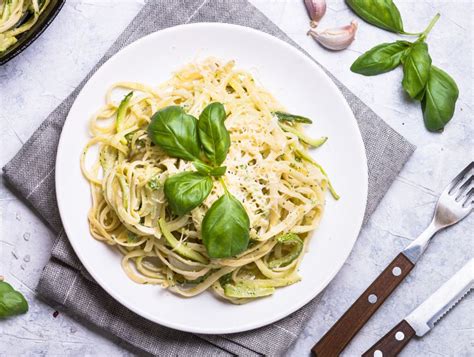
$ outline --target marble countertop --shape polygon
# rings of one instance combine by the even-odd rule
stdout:
[[[408,101],[401,88],[401,71],[397,70],[379,77],[363,77],[350,72],[349,66],[357,56],[378,43],[393,41],[397,36],[359,21],[360,25],[356,40],[347,51],[331,52],[323,49],[306,36],[308,23],[302,0],[250,0],[254,4],[393,127],[418,147],[413,156],[399,176],[362,232],[349,258],[340,272],[323,293],[322,300],[309,324],[289,352],[289,356],[308,356],[310,348],[329,328],[402,248],[417,236],[430,221],[437,195],[454,175],[473,159],[473,16],[474,2],[467,0],[410,1],[397,0],[406,28],[415,31],[423,29],[438,11],[442,17],[428,38],[433,63],[447,71],[457,81],[460,91],[455,117],[443,134],[428,133],[424,128],[419,104]],[[45,118],[77,85],[143,5],[140,0],[68,0],[57,18],[41,37],[22,54],[0,69],[0,166],[7,163]],[[34,291],[42,269],[48,259],[54,236],[40,219],[1,182],[0,187],[0,274],[26,295],[31,306],[28,314],[0,322],[0,356],[69,356],[74,355],[109,356],[126,356],[135,354],[113,337],[103,335],[92,327],[81,324],[64,313],[54,316],[55,309],[37,298]],[[474,220],[472,215],[461,223],[439,234],[409,277],[361,331],[344,352],[346,356],[359,355],[434,291],[474,255],[472,227]],[[469,356],[474,354],[474,300],[472,294],[465,299],[422,339],[414,339],[404,351],[402,356]],[[343,0],[328,0],[328,11],[320,26],[327,27],[349,23],[355,16],[348,9]]]

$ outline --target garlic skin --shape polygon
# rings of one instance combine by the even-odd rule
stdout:
[[[305,5],[310,18],[312,20],[310,24],[313,28],[317,26],[322,17],[325,15],[326,11],[326,0],[304,0]]]
[[[308,34],[312,37],[320,44],[324,47],[335,51],[342,50],[346,48],[353,42],[358,26],[357,22],[353,20],[350,25],[332,29],[327,29],[322,31],[310,30],[309,29]]]

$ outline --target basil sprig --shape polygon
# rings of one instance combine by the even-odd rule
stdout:
[[[0,281],[0,319],[5,318],[16,315],[26,313],[28,310],[28,304],[26,300],[22,294],[14,289],[11,285],[3,281]]]
[[[211,258],[223,258],[235,256],[243,251],[247,248],[249,241],[249,231],[250,225],[249,218],[241,202],[240,202],[226,190],[225,194],[215,201],[206,214],[203,220],[201,232],[203,241],[208,253]]]
[[[425,127],[430,131],[442,131],[445,125],[450,121],[454,114],[456,102],[459,94],[458,88],[455,82],[447,73],[432,65],[432,62],[425,39],[441,15],[437,14],[432,20],[424,32],[420,34],[412,34],[419,36],[415,42],[399,41],[391,43],[383,43],[371,49],[357,58],[351,67],[351,71],[367,76],[378,75],[392,70],[402,64],[404,73],[402,83],[403,88],[411,98],[421,102]],[[372,14],[375,8],[383,6],[386,12],[392,12],[395,5],[390,1],[346,0],[349,5],[357,7],[358,11],[354,10],[357,14],[363,9],[364,14],[368,12]],[[384,28],[376,23],[367,20],[377,26]],[[405,32],[393,31],[406,34]]]
[[[386,30],[397,33],[405,34],[402,19],[398,9],[392,0],[345,0],[348,5],[356,14],[367,22],[373,25]]]
[[[173,214],[180,216],[188,213],[193,209],[197,207],[208,197],[213,187],[213,177],[219,177],[225,174],[227,166],[221,166],[227,156],[231,142],[229,133],[225,127],[224,122],[227,116],[223,104],[215,102],[208,105],[199,116],[199,120],[188,114],[180,106],[170,106],[162,109],[154,114],[148,128],[148,133],[152,141],[170,156],[186,160],[192,162],[197,172],[184,172],[169,176],[164,183],[164,193]],[[227,189],[222,178],[220,179],[225,191],[224,195],[215,201],[205,215],[201,227],[203,242],[210,258],[224,258],[234,256],[247,249],[249,241],[249,217],[244,207]],[[169,233],[167,240],[173,240]],[[148,184],[150,188],[157,186]]]

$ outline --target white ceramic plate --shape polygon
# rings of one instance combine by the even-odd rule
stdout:
[[[282,318],[302,307],[324,289],[340,269],[347,258],[359,233],[366,205],[367,191],[367,165],[363,143],[353,114],[341,93],[324,72],[309,58],[288,44],[264,33],[240,26],[207,23],[178,26],[154,33],[131,44],[107,61],[91,78],[81,91],[70,111],[62,132],[57,156],[56,173],[56,188],[60,214],[68,237],[76,253],[90,274],[111,296],[136,313],[159,324],[189,332],[218,334],[245,331],[266,325]],[[336,202],[328,195],[326,212],[301,266],[302,282],[278,290],[273,296],[239,306],[220,301],[208,292],[193,298],[179,297],[158,286],[136,284],[127,277],[120,265],[120,254],[115,250],[92,238],[88,228],[87,215],[91,202],[88,184],[81,174],[79,163],[80,154],[89,137],[87,129],[90,116],[104,104],[104,94],[110,85],[118,81],[135,81],[155,85],[169,78],[172,71],[197,58],[202,59],[211,55],[226,60],[235,59],[238,67],[251,71],[259,82],[267,88],[288,110],[314,119],[314,123],[306,131],[313,136],[327,135],[330,139],[323,147],[314,151],[314,157],[324,166],[342,199]]]

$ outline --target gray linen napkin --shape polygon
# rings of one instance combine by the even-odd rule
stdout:
[[[44,270],[37,288],[38,294],[49,302],[62,306],[64,310],[81,320],[96,326],[104,332],[118,337],[117,341],[125,341],[143,351],[160,356],[191,355],[217,356],[238,355],[252,356],[257,355],[282,355],[297,338],[318,302],[318,297],[295,313],[269,326],[243,333],[216,336],[208,335],[195,335],[174,330],[153,323],[135,314],[118,303],[99,287],[85,270],[74,253],[63,231],[56,203],[54,184],[54,159],[48,160],[43,158],[55,158],[58,141],[64,121],[72,104],[82,87],[100,65],[125,46],[141,37],[158,30],[183,23],[200,22],[227,22],[255,28],[275,36],[299,48],[290,38],[260,12],[245,0],[154,0],[149,1],[77,88],[47,118],[18,153],[3,169],[6,182],[33,207],[58,235],[52,251],[52,256]],[[328,73],[345,96],[355,115],[364,140],[368,160],[369,178],[369,195],[364,222],[367,220],[415,148],[386,124],[367,106],[336,79]]]

